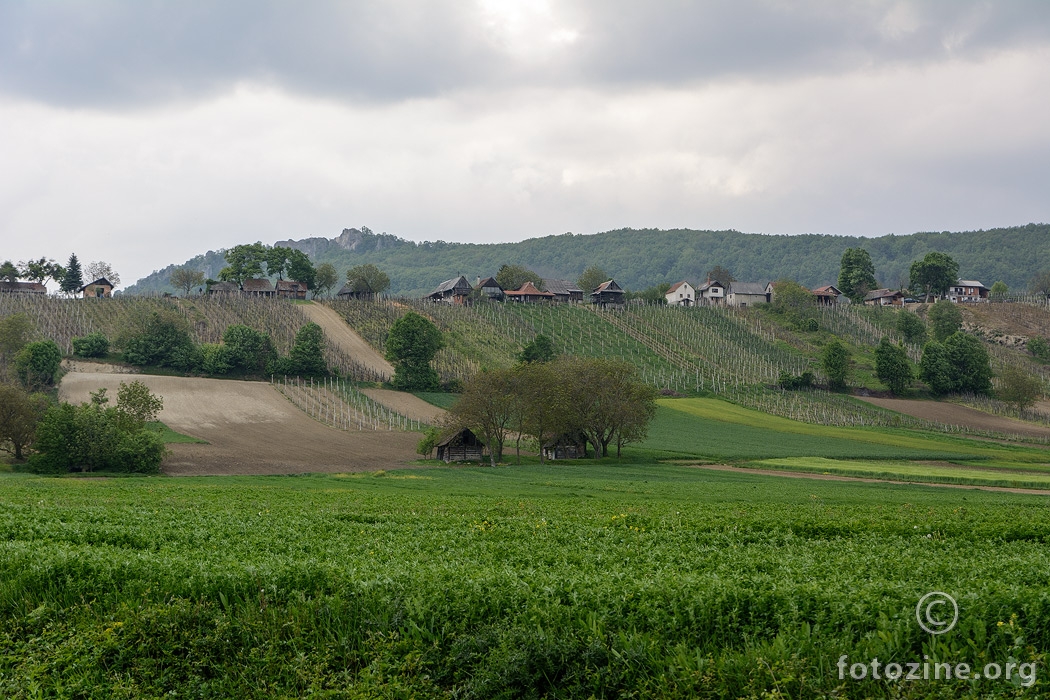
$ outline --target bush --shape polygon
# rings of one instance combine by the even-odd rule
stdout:
[[[906,353],[902,346],[890,342],[887,337],[883,337],[874,352],[875,364],[875,371],[877,378],[885,384],[894,395],[901,395],[911,384],[914,374]]]
[[[96,331],[85,336],[72,339],[72,344],[73,354],[78,357],[93,358],[102,357],[108,353],[110,344],[109,341],[103,333]]]
[[[962,315],[957,305],[947,300],[938,300],[930,309],[928,315],[934,340],[942,343],[950,336],[960,330],[962,321]]]
[[[188,322],[175,311],[153,311],[139,329],[134,330],[123,342],[123,357],[128,363],[141,366],[168,367],[182,371],[191,371],[200,368],[203,362],[203,355],[191,338]]]
[[[847,386],[851,368],[851,357],[848,349],[839,339],[832,339],[823,349],[821,355],[821,367],[827,378],[829,388],[836,389],[843,389]]]
[[[51,340],[27,343],[15,356],[15,370],[23,385],[30,389],[37,387],[53,385],[61,364],[62,353],[57,344]]]
[[[819,324],[817,320],[813,318],[808,318],[800,321],[798,325],[799,330],[805,332],[817,332],[819,329]]]
[[[1050,361],[1050,344],[1042,337],[1036,336],[1028,340],[1027,345],[1027,349],[1034,356],[1041,361],[1046,362]]]
[[[247,374],[256,375],[264,373],[267,367],[276,354],[272,343],[268,335],[241,324],[236,324],[227,327],[223,335],[223,344],[225,348],[225,360],[235,369],[242,371]]]
[[[813,373],[809,371],[805,371],[796,376],[782,370],[779,376],[778,383],[781,388],[787,390],[794,390],[807,389],[813,386],[815,378]]]
[[[908,343],[920,345],[925,342],[927,335],[926,325],[918,315],[904,308],[897,312],[896,325],[896,329]]]
[[[202,359],[201,368],[206,374],[215,375],[226,375],[233,369],[234,365],[232,355],[227,346],[220,344],[215,344],[207,343],[200,346]]]
[[[1030,407],[1040,398],[1044,395],[1044,387],[1042,381],[1037,377],[1031,375],[1015,365],[1008,365],[1003,370],[1000,377],[1001,385],[998,396],[1001,400],[1012,404],[1020,411]]]

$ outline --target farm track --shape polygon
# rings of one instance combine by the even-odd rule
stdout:
[[[230,380],[134,375],[165,400],[159,419],[178,432],[205,440],[209,444],[176,444],[168,446],[171,452],[162,465],[163,474],[171,475],[284,474],[318,472],[349,472],[406,467],[414,457],[418,434],[398,431],[345,431],[327,427],[307,416],[267,383]],[[59,393],[62,400],[72,402],[88,401],[90,392],[106,387],[110,396],[115,397],[120,382],[130,380],[127,374],[96,372],[71,372],[62,379]]]

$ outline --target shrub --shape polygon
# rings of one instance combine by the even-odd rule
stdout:
[[[833,389],[844,389],[847,385],[851,367],[851,359],[849,350],[839,339],[832,339],[823,349],[821,355],[821,367],[827,378],[829,387]]]
[[[15,356],[15,370],[23,385],[31,389],[36,387],[53,385],[61,363],[62,353],[57,344],[51,340],[27,343]]]
[[[939,300],[930,308],[929,319],[934,340],[942,343],[950,336],[960,330],[962,321],[962,315],[957,305],[947,300]]]
[[[227,327],[223,335],[223,344],[226,348],[225,357],[231,367],[253,375],[263,373],[275,355],[274,347],[268,335],[241,324],[235,324]]]
[[[874,352],[876,377],[881,381],[896,395],[902,394],[910,385],[914,375],[903,346],[889,342],[888,338],[883,337]]]
[[[168,367],[183,371],[191,371],[200,367],[203,361],[202,353],[191,338],[188,322],[174,310],[153,311],[140,327],[131,331],[122,344],[124,360],[135,365],[145,366]]]
[[[1035,336],[1028,340],[1027,344],[1027,348],[1035,357],[1041,361],[1046,362],[1050,361],[1050,344],[1043,337]]]
[[[918,315],[904,308],[897,312],[896,324],[896,329],[904,338],[906,342],[920,345],[925,342],[927,335],[926,325]]]
[[[297,333],[289,356],[291,373],[300,376],[321,376],[327,374],[328,370],[323,354],[325,341],[323,331],[319,325],[311,322],[301,327]]]
[[[1000,377],[1001,385],[998,395],[1001,400],[1013,404],[1019,411],[1031,407],[1044,393],[1044,386],[1040,379],[1029,374],[1022,369],[1014,365],[1008,365],[1003,370]]]
[[[781,388],[787,390],[794,390],[807,389],[813,386],[815,378],[813,373],[809,371],[805,371],[798,375],[793,375],[783,370],[779,376],[778,383]]]
[[[109,341],[103,333],[97,331],[89,334],[83,337],[76,337],[72,339],[72,347],[74,356],[90,358],[102,357],[108,353],[110,344]]]
[[[201,345],[200,348],[202,358],[201,367],[206,374],[215,375],[226,375],[233,369],[234,365],[233,359],[227,346],[220,344],[216,344],[206,343]]]

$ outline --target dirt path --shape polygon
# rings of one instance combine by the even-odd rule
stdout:
[[[163,463],[162,471],[168,475],[277,474],[316,472],[345,472],[406,467],[409,461],[414,460],[419,434],[396,432],[347,432],[328,427],[309,418],[267,383],[209,379],[139,375],[134,376],[165,400],[160,419],[178,432],[205,440],[210,444],[176,444],[168,446],[172,453]],[[73,402],[87,401],[91,392],[105,386],[114,401],[120,382],[131,379],[125,374],[71,372],[64,377],[60,386],[60,399]]]
[[[344,319],[335,311],[325,306],[315,303],[301,306],[310,319],[322,327],[328,339],[356,361],[376,372],[387,377],[392,377],[394,370],[393,366],[348,325]],[[374,400],[388,408],[410,418],[430,423],[436,423],[446,412],[442,409],[434,406],[411,394],[396,391],[379,389],[368,389],[363,392]]]
[[[1045,490],[960,484],[953,484],[918,482],[878,479],[806,472],[796,472],[777,470],[756,469],[717,464],[695,464],[687,466],[695,468],[749,474],[754,474],[787,478],[886,484],[976,490],[1035,495],[1050,496],[1050,491]]]
[[[972,408],[955,404],[935,401],[865,397],[855,397],[875,405],[925,420],[975,429],[1031,437],[1045,438],[1050,437],[1050,427],[1033,424],[1010,418],[992,415]]]
[[[392,365],[349,326],[343,318],[331,308],[315,303],[300,306],[310,319],[322,327],[329,341],[336,345],[357,362],[375,372],[388,378],[393,375],[394,369]]]

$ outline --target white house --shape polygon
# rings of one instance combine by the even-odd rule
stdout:
[[[947,297],[951,302],[958,303],[978,302],[987,301],[990,290],[984,286],[981,282],[973,280],[964,280],[960,279],[953,285],[949,288]]]
[[[726,299],[726,287],[718,281],[709,279],[704,283],[696,288],[696,303],[704,305],[717,305],[724,304]]]
[[[745,307],[763,303],[768,303],[770,299],[771,285],[769,284],[742,282],[734,282],[730,284],[726,297],[726,303],[730,306]]]
[[[696,293],[693,287],[685,280],[671,286],[665,295],[666,300],[668,305],[676,306],[693,306],[696,302]]]

